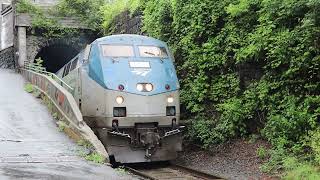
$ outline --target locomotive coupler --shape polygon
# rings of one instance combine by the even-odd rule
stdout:
[[[158,133],[154,132],[147,132],[140,135],[140,142],[145,148],[146,146],[146,158],[151,158],[152,154],[155,152],[157,147],[159,146],[160,142],[160,137]]]
[[[142,123],[140,124],[136,124],[135,129],[136,142],[138,143],[140,147],[144,147],[146,151],[145,156],[148,159],[150,159],[152,155],[156,152],[158,145],[159,147],[160,141],[160,136],[158,132],[158,128],[156,124],[152,123]]]

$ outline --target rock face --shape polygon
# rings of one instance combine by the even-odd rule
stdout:
[[[6,68],[11,69],[15,68],[14,55],[14,49],[13,47],[9,47],[9,48],[4,49],[1,51],[0,52],[0,68]]]
[[[110,30],[111,32],[111,34],[143,34],[142,30],[141,32],[142,22],[142,16],[140,12],[137,12],[132,15],[131,15],[129,11],[125,11],[116,17],[111,24]]]

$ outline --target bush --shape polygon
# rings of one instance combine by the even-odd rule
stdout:
[[[316,97],[310,97],[301,99],[293,96],[289,96],[284,98],[277,108],[272,109],[268,117],[268,121],[264,129],[264,133],[268,140],[276,147],[293,147],[297,142],[301,143],[301,141],[308,132],[316,127],[317,121],[317,114],[314,110],[309,107],[313,106],[317,106],[313,101],[320,98]]]
[[[92,153],[86,156],[85,157],[86,160],[94,162],[99,164],[103,164],[105,162],[105,158],[99,154],[95,152],[93,153]]]
[[[87,25],[90,28],[94,30],[101,30],[102,28],[100,27],[102,22],[102,14],[100,10],[101,6],[105,4],[105,0],[60,0],[57,6],[57,12],[59,16],[66,17],[64,16],[75,17],[80,18],[83,24]]]
[[[315,168],[314,165],[313,165],[309,163],[303,163],[299,162],[299,160],[293,157],[289,157],[284,160],[284,166],[287,172],[286,172],[284,177],[283,178],[283,179],[288,180],[299,180],[303,179],[310,180],[315,180],[320,179],[320,173],[319,169]]]
[[[311,147],[312,153],[317,164],[320,165],[320,130],[318,127],[317,129],[311,132],[309,137],[308,135],[306,139],[306,146]]]
[[[139,7],[142,4],[143,0],[116,0],[118,1],[113,1],[106,3],[99,3],[101,4],[105,4],[101,7],[100,12],[102,15],[103,19],[101,28],[104,30],[105,34],[108,34],[107,30],[108,31],[112,22],[117,16],[123,12],[128,11],[129,11],[132,13],[136,11]]]
[[[146,4],[143,16],[144,30],[149,34],[168,42],[174,51],[181,85],[181,101],[187,109],[189,118],[195,117],[189,129],[189,137],[199,140],[207,147],[215,143],[221,143],[231,138],[246,135],[251,128],[262,129],[263,137],[271,142],[274,148],[271,152],[271,159],[263,168],[269,171],[277,171],[283,169],[283,159],[290,154],[296,155],[307,154],[310,148],[318,162],[319,151],[317,127],[320,115],[319,110],[320,88],[319,83],[320,37],[320,12],[315,10],[320,8],[320,1],[296,0],[285,1],[239,0],[220,0],[216,1],[204,0],[151,0]],[[248,67],[255,71],[248,75],[243,68]]]
[[[61,13],[63,13],[63,9],[59,8],[57,8],[61,11],[58,13],[56,12],[55,5],[52,9],[45,10],[35,5],[28,0],[19,0],[16,5],[16,9],[18,13],[27,13],[31,16],[31,20],[32,28],[35,30],[40,30],[43,36],[49,39],[52,38],[61,38],[72,35],[74,35],[79,32],[73,28],[68,28],[62,27],[62,25],[57,21],[60,19],[60,15],[65,15]],[[60,4],[63,4],[64,0],[61,0]],[[77,14],[78,17],[81,14]],[[66,0],[64,1],[68,1],[70,0]]]
[[[311,151],[314,155],[315,160],[319,162],[318,128],[320,113],[320,87],[319,83],[320,55],[320,1],[312,0],[285,0],[281,1],[261,0],[161,0],[122,0],[105,4],[98,13],[103,15],[101,30],[108,34],[111,22],[123,11],[133,12],[140,9],[142,15],[144,32],[154,37],[167,41],[174,52],[181,88],[181,101],[186,110],[187,117],[192,120],[189,129],[189,137],[200,141],[207,147],[216,143],[220,143],[232,138],[246,135],[254,129],[259,132],[262,128],[263,137],[272,143],[274,149],[270,152],[271,159],[262,169],[269,171],[277,171],[284,168],[284,160],[286,156],[291,155],[307,154]],[[87,2],[84,0],[68,0],[68,2]],[[76,12],[85,12],[87,8]]]

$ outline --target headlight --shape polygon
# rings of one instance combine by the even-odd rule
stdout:
[[[123,103],[124,102],[124,98],[120,96],[119,95],[116,99],[116,101],[119,105]]]
[[[136,86],[138,91],[141,91],[139,92],[143,91],[144,88],[142,84],[137,84],[137,86]]]
[[[153,85],[151,84],[146,84],[145,87],[146,91],[151,92],[153,89]]]
[[[143,92],[151,92],[153,89],[154,88],[152,84],[148,83],[138,83],[136,87],[138,91]]]
[[[174,102],[174,98],[172,97],[168,97],[167,100],[168,103],[173,103]]]

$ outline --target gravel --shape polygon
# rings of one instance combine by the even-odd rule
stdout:
[[[208,150],[204,150],[198,146],[194,145],[186,145],[185,150],[181,152],[178,158],[175,163],[179,164],[195,169],[199,170],[228,179],[234,180],[251,179],[249,180],[262,179],[277,179],[277,178],[269,176],[266,174],[262,173],[259,167],[266,161],[258,157],[257,152],[257,148],[262,147],[268,149],[270,148],[270,145],[266,142],[262,140],[258,140],[253,143],[243,139],[236,139],[238,140],[233,140],[221,145],[218,145]]]

